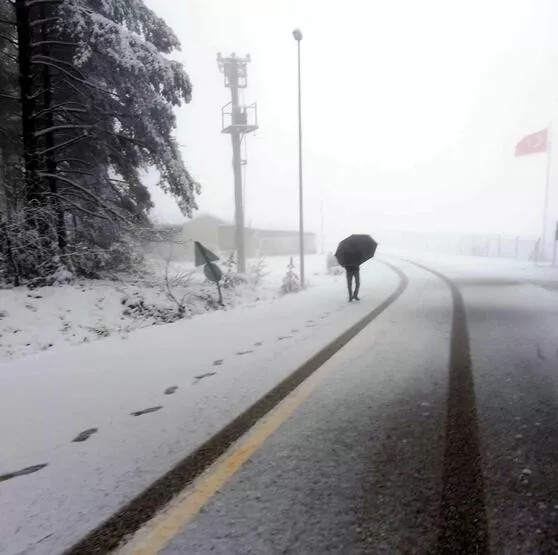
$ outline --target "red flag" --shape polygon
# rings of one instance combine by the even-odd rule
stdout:
[[[548,147],[548,132],[547,128],[529,135],[520,140],[515,149],[515,156],[520,156],[546,152]]]

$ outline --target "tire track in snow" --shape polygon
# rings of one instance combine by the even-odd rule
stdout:
[[[137,530],[171,500],[175,494],[186,487],[265,415],[336,353],[399,298],[408,286],[408,279],[405,273],[393,264],[381,260],[381,263],[389,267],[398,276],[398,285],[390,295],[360,320],[318,352],[226,426],[203,444],[97,528],[92,531],[66,551],[65,555],[82,555],[86,553],[107,553],[116,548],[124,538]]]
[[[441,554],[470,553],[480,554],[489,552],[488,530],[482,469],[481,454],[468,328],[464,300],[459,288],[444,274],[411,260],[406,261],[436,276],[450,288],[453,304],[453,311],[450,346],[449,377],[443,483],[440,518],[440,528],[436,553]]]

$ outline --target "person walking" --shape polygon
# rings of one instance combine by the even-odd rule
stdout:
[[[356,234],[348,237],[339,243],[336,251],[335,256],[339,264],[345,268],[346,274],[349,297],[349,303],[354,300],[359,301],[360,279],[360,265],[373,257],[377,247],[377,242],[368,235],[360,234]],[[353,288],[353,281],[354,283],[354,291]]]
[[[349,302],[352,302],[354,300],[359,301],[360,279],[360,265],[350,265],[345,267],[347,282],[349,297]],[[353,279],[355,286],[353,293]]]

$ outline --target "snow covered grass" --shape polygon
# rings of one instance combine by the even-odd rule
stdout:
[[[169,297],[165,281],[165,261],[154,259],[147,261],[144,271],[137,275],[125,275],[116,280],[80,280],[68,284],[31,289],[22,287],[0,290],[0,362],[44,351],[56,350],[68,345],[79,345],[112,336],[119,336],[124,339],[135,330],[154,325],[169,323],[179,319],[177,304]],[[280,295],[282,280],[287,271],[290,257],[272,257],[262,261],[249,260],[246,280],[235,287],[223,289],[225,310],[275,298]],[[202,270],[189,263],[171,262],[168,272],[174,296],[185,301],[184,317],[188,318],[221,308],[216,304],[217,292],[215,285],[206,281]],[[325,261],[323,256],[312,256],[307,259],[309,284],[318,284],[325,279]],[[223,260],[218,264],[226,271]]]

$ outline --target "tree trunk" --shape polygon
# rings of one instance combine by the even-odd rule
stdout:
[[[62,254],[66,251],[67,239],[64,212],[58,193],[58,185],[55,177],[48,177],[48,185],[52,204],[56,217],[56,232],[58,246]],[[54,118],[51,110],[52,100],[52,86],[49,66],[44,65],[42,71],[43,85],[43,106],[45,117],[45,127],[48,129],[54,127]],[[57,172],[57,164],[54,151],[55,142],[54,131],[50,131],[45,136],[46,158],[46,168],[48,173],[55,176]],[[41,38],[43,42],[48,41],[48,37],[47,23],[41,23]],[[44,43],[42,47],[42,52],[45,57],[50,56],[49,47]],[[47,15],[42,5],[40,11],[40,16],[42,20],[46,19]]]
[[[25,194],[27,203],[45,202],[40,193],[40,185],[38,177],[37,140],[35,136],[36,126],[34,116],[35,102],[33,96],[33,83],[31,57],[32,30],[30,24],[30,9],[27,5],[26,0],[15,0],[15,6],[17,29],[19,75],[22,127],[23,151],[26,190]]]

